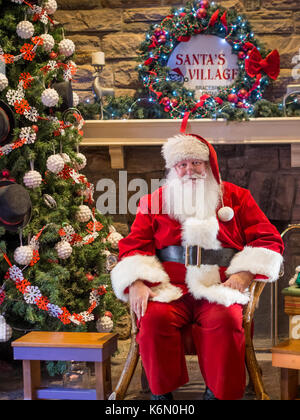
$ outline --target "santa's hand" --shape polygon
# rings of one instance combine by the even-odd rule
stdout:
[[[129,288],[129,300],[131,309],[134,311],[139,321],[145,314],[149,299],[154,297],[157,295],[147,286],[146,286],[142,280],[136,280]]]
[[[245,271],[237,273],[236,273],[230,276],[223,284],[225,287],[229,287],[233,289],[240,290],[238,291],[243,292],[249,287],[255,276],[252,273]]]

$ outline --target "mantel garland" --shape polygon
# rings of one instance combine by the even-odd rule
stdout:
[[[179,9],[174,9],[171,14],[164,18],[160,24],[152,26],[140,48],[140,61],[142,61],[138,68],[141,80],[153,101],[159,103],[170,118],[181,118],[188,113],[190,118],[222,118],[227,109],[236,113],[242,110],[249,116],[253,115],[255,102],[262,100],[263,93],[271,79],[276,80],[280,71],[280,58],[276,49],[268,54],[265,49],[255,37],[248,21],[233,9],[227,10],[223,7],[205,0],[189,1],[186,6]],[[214,35],[223,39],[232,46],[232,52],[238,56],[239,74],[234,84],[229,87],[219,88],[217,96],[204,94],[197,100],[193,91],[184,87],[182,82],[173,81],[170,76],[170,70],[167,66],[170,55],[179,43],[190,41],[191,37],[198,34]]]

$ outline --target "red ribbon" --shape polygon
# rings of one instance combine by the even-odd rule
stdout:
[[[192,112],[196,111],[199,107],[203,107],[204,104],[207,99],[211,97],[209,96],[211,95],[205,94],[200,97],[200,100],[191,111]]]
[[[276,80],[280,72],[280,56],[277,50],[273,50],[264,60],[256,47],[254,47],[250,52],[248,57],[245,61],[245,69],[247,73],[250,77],[254,77],[261,74],[261,71],[264,71],[268,76],[274,80]]]
[[[227,16],[227,12],[226,10],[222,16],[221,16],[220,20],[224,27],[225,27],[227,33],[228,31]]]
[[[190,113],[191,112],[187,111],[184,116],[182,122],[181,126],[180,133],[184,134],[186,131],[188,121],[190,114]]]
[[[208,26],[214,26],[218,18],[219,14],[219,10],[216,10],[211,17],[209,22]]]

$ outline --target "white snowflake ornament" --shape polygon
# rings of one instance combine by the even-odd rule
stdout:
[[[6,76],[2,73],[0,73],[0,92],[4,90],[8,85],[8,80]]]
[[[49,171],[55,174],[57,174],[62,171],[65,165],[63,158],[58,154],[56,154],[51,156],[47,159],[47,161],[46,166]]]
[[[75,50],[75,45],[73,41],[69,39],[63,39],[59,44],[59,50],[60,54],[65,55],[63,56],[69,57],[74,54]]]
[[[34,189],[37,188],[41,185],[42,181],[42,177],[40,173],[34,170],[31,170],[25,174],[23,178],[23,182],[26,187],[30,189]]]
[[[14,253],[14,259],[16,263],[20,265],[27,266],[31,261],[33,257],[33,250],[31,246],[21,246],[17,248]]]
[[[41,98],[43,104],[47,107],[56,107],[59,101],[59,96],[56,90],[51,88],[48,88],[43,91]]]
[[[92,214],[90,209],[89,207],[85,205],[81,205],[76,213],[76,220],[82,223],[88,222],[91,218]]]
[[[112,319],[108,316],[103,316],[97,321],[96,326],[98,332],[101,333],[108,333],[112,331],[113,329],[114,324]]]
[[[29,39],[33,36],[34,32],[34,27],[32,23],[28,21],[21,21],[17,26],[16,31],[18,36],[23,39]]]
[[[49,15],[51,15],[55,13],[57,9],[57,4],[56,0],[49,0],[44,4],[44,8],[48,14]]]
[[[45,51],[48,52],[52,51],[53,48],[55,44],[55,41],[51,34],[43,34],[40,36],[43,40],[43,46],[42,46]]]
[[[1,315],[0,316],[0,342],[5,342],[9,341],[12,336],[12,329],[6,322],[5,318]]]
[[[60,241],[55,247],[56,250],[59,258],[64,260],[69,258],[71,255],[73,251],[73,249],[71,245],[66,241]]]

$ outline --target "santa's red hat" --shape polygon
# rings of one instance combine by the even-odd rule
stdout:
[[[166,162],[166,168],[170,169],[175,166],[178,162],[189,159],[198,159],[207,162],[209,162],[211,170],[216,181],[220,187],[220,197],[222,205],[218,212],[218,216],[221,221],[225,222],[229,221],[235,216],[232,208],[224,206],[222,189],[221,187],[222,183],[219,168],[217,156],[215,149],[209,142],[200,136],[195,134],[179,134],[169,138],[162,148],[162,154]]]

